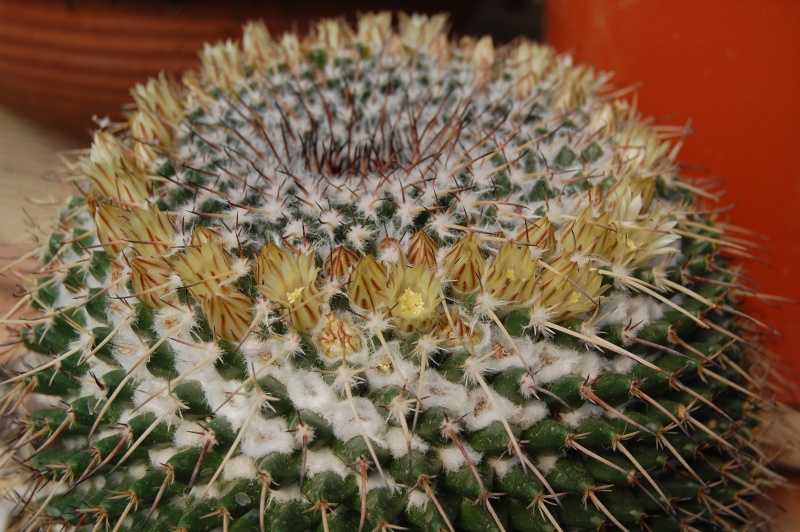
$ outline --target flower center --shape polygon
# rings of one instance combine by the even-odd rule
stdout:
[[[425,307],[421,294],[414,291],[409,288],[407,288],[399,298],[401,314],[404,317],[418,317],[423,311]]]
[[[300,296],[303,290],[303,287],[301,287],[291,292],[287,292],[286,296],[287,300],[290,305],[293,305],[295,302]]]

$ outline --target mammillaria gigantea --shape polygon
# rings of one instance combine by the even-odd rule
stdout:
[[[109,124],[95,134],[92,148],[68,168],[81,191],[41,235],[41,273],[30,280],[19,307],[36,307],[36,318],[12,318],[31,366],[7,377],[6,414],[14,417],[13,444],[31,482],[19,488],[24,522],[88,530],[397,530],[729,529],[760,525],[764,516],[754,502],[766,486],[780,481],[758,445],[756,428],[769,401],[765,382],[770,370],[756,342],[760,324],[735,309],[742,294],[739,267],[729,262],[748,248],[698,200],[709,193],[682,178],[676,161],[680,131],[656,127],[604,88],[607,77],[527,40],[496,48],[490,39],[447,38],[445,18],[382,14],[362,15],[354,27],[326,19],[305,37],[290,33],[274,40],[260,22],[246,26],[243,40],[206,47],[200,68],[177,81],[163,75],[133,89],[136,105],[127,124]]]

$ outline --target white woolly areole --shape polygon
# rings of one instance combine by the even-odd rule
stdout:
[[[136,389],[133,396],[133,401],[139,413],[153,412],[159,419],[165,414],[167,423],[171,422],[171,417],[179,412],[180,403],[178,399],[169,393],[169,383],[165,380],[152,377],[149,379],[143,380]]]
[[[576,375],[586,378],[593,378],[599,375],[602,369],[602,359],[594,353],[589,351],[580,351],[558,347],[547,342],[539,342],[534,345],[532,354],[535,361],[531,368],[535,374],[537,383],[544,384],[554,381],[566,375]]]
[[[521,466],[519,457],[515,456],[509,459],[501,458],[493,458],[489,460],[495,472],[499,478],[503,478],[514,469]]]
[[[545,403],[542,401],[531,399],[523,406],[519,410],[515,416],[509,419],[510,422],[524,428],[529,428],[549,415],[549,410]]]
[[[297,410],[306,409],[324,416],[330,413],[339,400],[335,393],[323,379],[319,373],[302,370],[293,370],[286,367],[274,373],[275,377],[283,383],[292,402]]]
[[[544,476],[551,472],[562,455],[557,453],[541,453],[536,456],[536,466]]]
[[[468,404],[468,394],[466,390],[463,386],[450,382],[443,377],[436,371],[430,368],[425,371],[422,393],[424,408],[440,407],[445,408],[455,413],[460,416],[467,413],[469,408]]]
[[[279,490],[270,490],[269,495],[268,504],[270,505],[274,503],[286,503],[294,501],[304,502],[308,502],[307,498],[301,493],[299,486],[295,483],[294,483]]]
[[[345,442],[355,437],[365,435],[374,440],[381,436],[385,428],[385,423],[373,404],[367,399],[363,397],[353,397],[352,405],[347,401],[341,401],[335,405],[330,420],[336,439]],[[357,413],[358,419],[354,416],[353,407]]]
[[[615,373],[622,374],[627,374],[631,373],[638,364],[634,359],[624,356],[620,355],[615,357],[610,361],[609,366],[610,370]]]
[[[580,407],[569,412],[563,413],[561,415],[561,421],[568,426],[575,428],[584,420],[590,417],[597,417],[603,415],[604,411],[602,407],[587,402]]]
[[[631,296],[624,294],[618,294],[603,303],[600,313],[605,318],[597,325],[616,324],[629,325],[637,329],[652,322],[661,318],[665,311],[664,305],[651,297],[639,295],[635,296]]]
[[[174,354],[174,366],[177,372],[182,375],[190,374],[190,372],[202,372],[203,369],[213,369],[213,364],[221,355],[221,350],[218,345],[211,342],[204,343],[193,340],[189,342],[171,342],[168,344],[172,347]],[[203,374],[204,379],[209,375]],[[197,376],[191,377],[197,379]]]
[[[297,446],[296,440],[291,433],[287,432],[288,428],[286,421],[281,417],[274,417],[266,420],[258,414],[249,424],[241,443],[241,452],[246,455],[257,459],[273,453],[290,454]]]
[[[204,442],[203,430],[196,422],[190,421],[179,421],[176,425],[173,442],[173,449],[177,449],[185,447],[195,447],[202,446]]]
[[[385,438],[389,451],[394,459],[399,459],[408,455],[408,449],[405,432],[399,427],[390,427],[385,434]],[[416,451],[425,452],[429,449],[429,445],[422,439],[415,434],[411,435],[411,448]]]
[[[437,448],[438,455],[442,461],[445,471],[449,473],[453,473],[457,471],[463,466],[468,464],[461,450],[454,444],[451,445]],[[467,442],[461,442],[472,464],[479,464],[483,455],[471,448]]]
[[[329,447],[323,447],[315,451],[308,450],[306,458],[306,472],[310,478],[322,472],[331,471],[343,479],[354,472],[344,462],[337,457]]]
[[[149,449],[149,456],[151,467],[156,468],[160,467],[166,464],[171,457],[177,452],[175,447],[169,447],[161,449]]]
[[[469,391],[469,404],[471,408],[470,412],[463,418],[463,422],[470,432],[485,428],[495,421],[502,421],[500,414],[496,409],[495,404],[499,407],[506,421],[519,415],[521,410],[520,406],[513,403],[504,397],[494,394],[494,402],[489,401],[482,388],[475,388]]]
[[[205,372],[204,377],[210,379],[202,381],[207,402],[212,411],[216,411],[217,417],[225,417],[235,431],[241,428],[250,412],[251,405],[250,400],[261,400],[258,398],[249,398],[244,392],[244,388],[241,381],[235,380],[225,380],[216,372]]]
[[[407,510],[415,508],[424,509],[431,500],[427,493],[421,490],[414,490],[410,492],[409,491],[406,508]]]
[[[222,472],[222,476],[223,480],[232,480],[241,478],[252,479],[256,477],[257,473],[253,460],[248,456],[240,454],[231,458],[226,462]]]
[[[375,367],[379,366],[385,359],[392,361],[393,366],[393,370],[388,372],[376,371],[370,371],[366,373],[367,378],[370,385],[373,389],[377,389],[393,385],[401,388],[417,381],[418,367],[413,364],[410,360],[403,359],[400,355],[399,350],[399,343],[393,342],[386,345],[392,352],[391,358],[385,349],[378,349],[370,358],[368,365]]]
[[[383,479],[380,474],[374,473],[370,474],[367,478],[366,487],[366,491],[369,492],[375,490],[382,489],[387,490],[393,493],[399,491],[401,487],[392,476],[384,472]]]

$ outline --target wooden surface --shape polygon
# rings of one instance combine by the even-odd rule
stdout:
[[[0,268],[30,248],[30,235],[37,220],[45,220],[56,214],[59,201],[69,193],[70,187],[56,179],[60,163],[58,155],[88,144],[89,136],[84,140],[60,136],[33,125],[5,109],[0,108],[0,217]],[[774,446],[773,455],[790,482],[788,486],[769,492],[775,504],[763,504],[764,510],[776,516],[775,529],[790,532],[800,530],[800,436],[800,414],[792,410],[787,410],[775,416],[770,431],[762,438]],[[13,276],[3,274],[0,278],[0,312],[5,313],[14,303],[13,292],[17,283]],[[1,331],[0,342],[6,337],[6,331]],[[0,514],[0,531],[4,530]],[[29,263],[26,267],[35,267]]]

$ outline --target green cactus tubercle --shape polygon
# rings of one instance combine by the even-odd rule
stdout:
[[[362,15],[354,27],[328,19],[304,38],[290,33],[275,41],[261,23],[246,26],[243,41],[206,47],[200,68],[177,81],[163,75],[133,89],[135,106],[127,122],[97,130],[92,147],[67,169],[80,189],[42,239],[41,273],[27,283],[26,303],[39,311],[17,328],[29,364],[7,377],[5,411],[13,416],[12,438],[29,488],[20,521],[79,530],[496,530],[535,531],[577,529],[724,530],[761,523],[755,500],[775,478],[756,440],[770,369],[752,339],[755,326],[737,310],[739,273],[729,262],[744,246],[702,209],[701,191],[680,175],[670,129],[655,127],[606,90],[606,76],[526,40],[495,48],[490,39],[448,39],[445,17]]]

